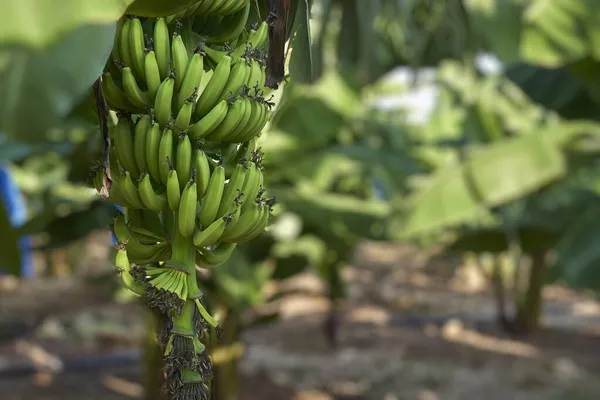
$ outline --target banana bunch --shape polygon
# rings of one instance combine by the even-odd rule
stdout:
[[[201,140],[242,143],[257,135],[266,124],[270,116],[271,103],[263,97],[266,77],[264,53],[258,49],[246,44],[228,52],[211,49],[200,42],[190,51],[180,33],[182,25],[177,23],[173,34],[169,36],[169,28],[164,18],[157,19],[153,27],[154,37],[145,42],[142,24],[138,18],[128,18],[120,25],[112,54],[114,58],[112,65],[103,75],[103,90],[109,106],[114,109],[136,114],[153,114],[152,121],[158,123],[157,129],[164,131],[171,128],[176,135],[186,131],[191,141]],[[267,36],[266,22],[250,36],[257,36],[257,43],[264,43]]]
[[[210,361],[200,340],[207,326],[215,327],[219,324],[205,309],[196,277],[195,267],[212,268],[226,261],[239,244],[256,238],[268,225],[275,198],[267,198],[264,183],[261,149],[257,147],[257,139],[272,114],[273,101],[265,97],[267,23],[263,22],[246,29],[252,2],[248,0],[202,0],[178,14],[150,20],[127,16],[119,21],[112,53],[102,77],[103,91],[113,117],[109,125],[109,176],[102,166],[94,173],[93,182],[99,193],[108,193],[109,200],[121,206],[125,211],[114,219],[114,233],[118,240],[116,265],[125,286],[143,298],[148,306],[165,317],[161,335],[170,393],[173,398],[188,399],[207,398],[205,381],[210,374]],[[106,176],[111,177],[107,187]]]

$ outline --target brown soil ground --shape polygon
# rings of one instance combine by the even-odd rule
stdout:
[[[368,243],[358,249],[354,262],[345,269],[344,276],[349,285],[349,298],[339,308],[339,342],[335,349],[328,345],[322,328],[328,308],[319,280],[308,272],[284,284],[303,293],[287,297],[278,304],[283,317],[277,322],[244,333],[246,352],[240,364],[242,376],[240,400],[471,400],[520,400],[598,399],[600,393],[600,303],[559,287],[548,287],[545,292],[544,327],[527,339],[516,340],[498,330],[494,323],[493,303],[478,275],[455,260],[428,256],[408,246]],[[78,279],[74,284],[65,279],[25,282],[14,288],[8,280],[0,290],[0,397],[4,400],[114,400],[142,398],[141,364],[134,357],[143,338],[144,320],[140,306],[116,302],[109,289],[89,281],[83,287]],[[127,359],[121,365],[89,366],[81,363],[59,374],[62,361],[68,367],[72,356],[82,358],[115,353]],[[26,362],[37,364],[37,374],[19,374],[15,368]],[[108,263],[99,254],[88,271],[102,270]]]

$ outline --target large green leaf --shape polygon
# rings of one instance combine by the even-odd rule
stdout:
[[[550,269],[550,276],[552,280],[561,280],[575,288],[600,290],[600,246],[597,245],[600,241],[600,208],[597,201],[590,204],[588,208],[583,210],[579,217],[573,220],[571,225],[562,236],[555,248],[555,257]]]
[[[594,0],[465,0],[465,7],[470,12],[473,23],[486,39],[492,50],[504,61],[508,63],[523,60],[530,63],[548,67],[556,67],[589,55],[600,57],[600,2]]]
[[[27,50],[20,47],[0,52],[8,60],[0,71],[0,132],[22,141],[35,142],[42,141],[48,129],[59,125],[61,121],[82,98],[87,95],[93,83],[101,73],[112,47],[116,28],[116,22],[104,25],[88,25],[71,32],[59,41],[46,49],[36,50]]]
[[[361,200],[352,196],[329,193],[317,191],[307,185],[296,188],[270,188],[268,193],[274,195],[284,208],[301,217],[304,225],[309,226],[321,236],[327,238],[338,238],[350,242],[366,238],[381,238],[384,233],[384,226],[386,219],[389,215],[389,206],[386,202],[371,200]]]
[[[475,220],[480,216],[487,216],[489,208],[507,203],[537,190],[563,175],[566,168],[564,158],[552,135],[538,133],[504,140],[479,149],[469,154],[465,162],[443,168],[433,176],[430,183],[419,191],[412,200],[412,207],[409,212],[403,234],[412,235],[424,233]]]
[[[44,0],[11,0],[0,2],[0,49],[11,47],[27,47],[40,49],[53,45],[64,36],[78,29],[88,25],[101,25],[113,22],[119,19],[133,0],[61,0],[60,2]],[[62,60],[66,65],[70,62],[72,57],[78,57],[80,49],[73,49],[72,55]],[[99,43],[92,41],[90,45],[90,51]],[[172,3],[167,1],[159,0],[163,3]]]

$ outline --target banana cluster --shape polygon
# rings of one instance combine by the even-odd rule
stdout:
[[[217,323],[203,306],[194,267],[212,268],[226,261],[239,244],[257,237],[268,225],[274,201],[266,197],[261,152],[256,140],[270,117],[273,104],[266,96],[266,43],[269,29],[264,21],[246,29],[251,7],[250,0],[202,0],[176,15],[155,19],[148,19],[126,16],[119,21],[112,53],[102,77],[102,87],[107,104],[113,113],[109,127],[109,175],[102,165],[92,179],[97,190],[125,210],[114,220],[114,232],[118,241],[116,265],[126,286],[144,298],[148,306],[164,317],[159,338],[164,350],[170,392],[174,399],[204,399],[211,363],[200,340],[207,326],[217,327]]]
[[[113,58],[103,75],[102,84],[105,97],[110,108],[134,114],[152,114],[151,122],[161,132],[172,130],[175,135],[186,133],[192,142],[202,139],[209,141],[231,143],[244,143],[260,133],[270,117],[272,103],[264,97],[265,73],[265,54],[262,48],[267,37],[267,25],[264,21],[257,29],[248,31],[248,39],[237,47],[226,50],[211,49],[200,41],[193,48],[187,47],[181,33],[182,25],[178,21],[171,35],[165,18],[159,18],[146,30],[152,30],[152,38],[145,34],[140,18],[127,18],[120,22],[112,54]]]

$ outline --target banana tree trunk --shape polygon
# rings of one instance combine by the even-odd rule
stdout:
[[[532,264],[530,272],[528,287],[526,292],[522,301],[517,301],[517,309],[516,322],[523,333],[531,333],[539,326],[542,304],[542,291],[544,284],[544,277],[546,270],[546,251],[540,251],[530,255],[532,260]]]
[[[144,345],[144,400],[168,400],[166,393],[163,389],[165,381],[164,377],[162,361],[163,357],[162,352],[162,348],[156,339],[157,335],[158,324],[157,317],[151,312],[147,312],[146,319],[146,339]]]
[[[222,333],[213,344],[211,354],[214,366],[214,377],[211,390],[213,400],[238,400],[240,387],[239,360],[241,350],[239,342],[239,316],[232,310],[228,309],[221,323]]]

